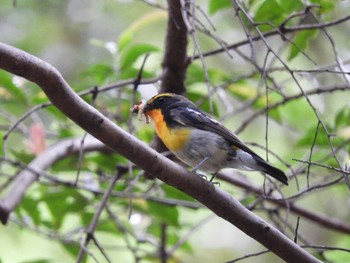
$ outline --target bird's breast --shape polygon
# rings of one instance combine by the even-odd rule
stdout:
[[[160,138],[170,151],[175,152],[179,150],[183,149],[188,139],[191,132],[191,129],[176,128],[172,128],[168,127],[165,121],[160,109],[155,109],[147,112],[147,114],[152,120],[154,124],[155,129],[158,136]]]

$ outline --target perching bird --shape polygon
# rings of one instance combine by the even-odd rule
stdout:
[[[269,175],[288,186],[288,180],[284,172],[279,169],[272,166],[259,156],[246,145],[233,133],[225,127],[219,122],[213,119],[199,109],[190,101],[183,96],[170,93],[164,93],[155,96],[148,100],[144,105],[140,105],[138,108],[147,118],[150,117],[153,121],[155,128],[157,134],[169,150],[177,156],[182,161],[197,170],[198,169],[210,173],[216,173],[223,168],[234,168],[244,170],[260,171]]]

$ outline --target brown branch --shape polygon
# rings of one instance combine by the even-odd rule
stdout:
[[[334,218],[313,212],[307,209],[301,207],[293,203],[288,200],[282,199],[267,199],[268,201],[276,204],[280,207],[283,207],[289,210],[289,211],[306,219],[314,222],[322,226],[339,232],[344,233],[350,234],[350,225],[340,221]],[[245,182],[237,178],[238,177],[228,175],[224,173],[218,173],[217,177],[232,184],[242,188],[248,191],[256,194],[260,196],[265,196],[263,189],[253,185],[251,182]]]
[[[248,210],[230,195],[199,177],[161,155],[120,128],[80,98],[69,86],[55,68],[41,60],[29,54],[15,48],[0,43],[0,68],[25,78],[39,85],[54,105],[68,117],[89,133],[149,173],[166,183],[182,191],[196,199],[222,218],[234,225],[273,252],[287,262],[321,262],[305,251],[275,228]]]
[[[162,64],[163,69],[163,73],[160,93],[169,92],[180,94],[184,94],[185,90],[185,86],[184,83],[186,74],[187,60],[187,29],[182,16],[181,5],[180,0],[168,0],[168,21],[166,33],[164,58]]]

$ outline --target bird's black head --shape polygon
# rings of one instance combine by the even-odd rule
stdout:
[[[146,103],[143,109],[143,112],[146,113],[151,110],[158,109],[162,110],[163,112],[167,109],[171,108],[172,107],[179,106],[181,103],[181,106],[193,107],[194,105],[193,103],[184,97],[183,96],[171,93],[163,93],[155,96],[149,99]]]

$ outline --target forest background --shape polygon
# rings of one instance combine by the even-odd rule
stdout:
[[[0,262],[238,262],[280,262],[291,254],[298,259],[305,257],[312,262],[350,262],[349,181],[350,121],[349,98],[349,65],[350,1],[313,0],[185,1],[91,1],[8,1],[0,0],[0,62],[0,133],[1,137],[0,218],[5,225],[0,226]],[[159,157],[155,159],[147,146],[139,144],[104,119],[108,118],[129,134],[163,152],[162,145],[155,139],[152,127],[129,112],[140,99],[146,99],[160,91],[184,94],[202,109],[234,131],[259,154],[286,172],[290,179],[289,186],[284,186],[257,173],[226,170],[218,175],[216,187]],[[84,100],[85,104],[67,90],[71,89]],[[102,132],[98,123],[108,123],[108,127]],[[103,141],[108,147],[92,138],[86,131]],[[269,229],[268,233],[260,234],[262,229]],[[87,104],[98,110],[103,116],[94,111]],[[262,224],[254,214],[265,220]],[[83,114],[74,106],[81,106]]]

